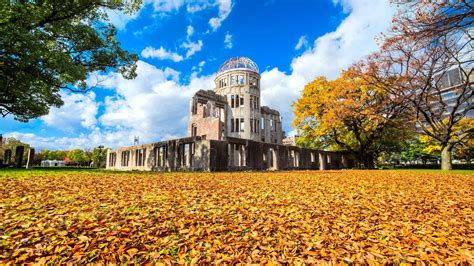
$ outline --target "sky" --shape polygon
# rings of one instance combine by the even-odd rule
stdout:
[[[96,86],[91,92],[77,94],[62,91],[64,105],[60,108],[52,108],[48,115],[24,123],[16,121],[10,116],[0,119],[0,133],[7,137],[14,137],[39,149],[67,149],[78,148],[89,149],[102,145],[113,148],[132,145],[134,136],[139,136],[141,144],[185,136],[188,117],[189,101],[194,93],[201,89],[213,89],[215,73],[223,62],[232,57],[247,56],[259,66],[261,77],[261,103],[279,111],[283,118],[283,126],[288,135],[294,132],[291,123],[293,117],[291,104],[298,98],[305,85],[319,76],[325,76],[330,79],[336,78],[342,70],[369,54],[379,49],[375,38],[388,29],[395,10],[386,0],[201,0],[197,1],[177,0],[143,0],[143,7],[134,15],[127,15],[116,12],[108,12],[109,19],[118,29],[117,37],[124,49],[139,55],[137,78],[125,81],[117,72],[93,73],[88,78],[88,84]]]

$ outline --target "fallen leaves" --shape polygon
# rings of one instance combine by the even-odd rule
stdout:
[[[257,173],[123,173],[97,172],[32,172],[27,176],[7,171],[0,179],[0,241],[0,263],[84,263],[104,261],[115,263],[207,263],[211,262],[234,263],[314,263],[325,261],[340,263],[447,263],[458,262],[473,263],[474,235],[473,211],[474,195],[474,175],[435,174],[401,171],[312,171]]]

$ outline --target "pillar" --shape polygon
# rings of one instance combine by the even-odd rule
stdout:
[[[319,170],[327,170],[327,155],[325,153],[321,152],[319,154]]]
[[[21,167],[22,165],[23,160],[24,146],[18,146],[16,147],[15,158],[15,166],[17,167]]]
[[[342,166],[343,169],[347,169],[349,168],[349,164],[348,159],[346,154],[342,154],[341,156]]]
[[[5,150],[4,155],[4,162],[7,166],[8,165],[11,163],[12,151],[10,149],[6,149],[8,150]]]
[[[26,168],[27,169],[31,169],[33,166],[34,157],[35,153],[35,149],[33,148],[29,148],[27,161]]]

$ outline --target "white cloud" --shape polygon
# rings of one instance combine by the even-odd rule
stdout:
[[[212,4],[210,1],[200,1],[196,2],[192,1],[187,4],[186,9],[188,13],[195,13],[206,9],[213,5]]]
[[[118,30],[123,30],[126,28],[126,24],[130,21],[137,18],[139,14],[139,12],[134,13],[132,14],[128,14],[114,10],[107,10],[106,12],[109,22],[115,26]]]
[[[136,19],[139,15],[144,6],[149,5],[153,5],[154,12],[160,14],[165,14],[178,11],[184,4],[184,0],[144,0],[141,9],[132,14],[129,14],[115,10],[107,10],[106,13],[108,17],[109,22],[114,25],[117,29],[121,30],[125,30],[127,23],[132,20]]]
[[[127,130],[139,135],[142,141],[147,142],[163,138],[167,136],[183,136],[187,125],[189,100],[196,91],[200,89],[213,89],[213,76],[204,76],[202,77],[192,76],[189,84],[185,85],[181,85],[176,78],[177,74],[175,70],[169,69],[161,70],[152,65],[139,60],[137,71],[138,75],[136,79],[132,80],[123,79],[121,75],[116,73],[110,73],[107,77],[106,82],[102,83],[106,88],[114,89],[117,95],[107,97],[104,104],[105,108],[104,113],[99,119],[102,126],[108,129],[113,129],[119,132],[123,130]]]
[[[183,60],[183,56],[179,55],[179,54],[174,52],[168,51],[162,46],[158,49],[156,49],[150,46],[149,46],[142,50],[141,55],[145,58],[155,58],[163,60],[169,59],[175,62],[179,62]]]
[[[202,72],[203,68],[204,64],[205,66],[206,61],[200,61],[197,66],[193,66],[192,69],[192,71],[195,71],[191,74],[194,74],[197,70],[197,74],[198,73]]]
[[[233,46],[232,39],[232,35],[227,32],[224,39],[225,48],[227,49],[231,49]]]
[[[309,45],[308,44],[307,36],[301,36],[298,41],[298,42],[295,47],[295,50],[300,50],[301,48],[305,48]]]
[[[60,108],[55,107],[51,108],[48,115],[41,117],[41,120],[47,125],[68,132],[72,132],[76,129],[93,129],[96,124],[96,116],[98,111],[99,105],[95,100],[95,92],[89,92],[84,94],[80,93],[71,93],[61,92],[61,97],[65,104]]]
[[[386,31],[390,24],[395,8],[386,1],[360,0],[342,0],[334,3],[342,5],[344,12],[349,14],[335,30],[316,39],[312,48],[307,50],[301,55],[293,59],[291,64],[292,72],[285,73],[276,68],[261,73],[262,103],[280,111],[284,119],[284,128],[289,129],[293,117],[291,104],[298,98],[305,85],[319,76],[325,76],[330,79],[336,78],[342,70],[363,57],[377,50],[378,47],[374,39],[380,33]]]
[[[188,58],[193,55],[197,52],[201,50],[203,46],[203,44],[202,40],[198,40],[197,42],[193,42],[189,41],[185,42],[180,46],[188,51],[186,53],[186,58]]]
[[[213,31],[217,30],[221,25],[223,21],[227,18],[230,13],[232,9],[232,1],[230,0],[217,0],[216,2],[218,6],[218,16],[214,17],[209,20],[209,25],[212,27]]]
[[[152,5],[155,13],[159,15],[164,16],[174,12],[178,12],[186,3],[186,12],[191,14],[211,8],[218,7],[218,15],[209,19],[209,24],[214,31],[218,29],[231,12],[232,8],[232,0],[203,0],[199,1],[185,0],[144,0],[141,9],[133,14],[127,14],[122,12],[106,10],[110,22],[120,30],[125,30],[126,26],[128,22],[137,18],[145,6]]]
[[[114,92],[113,96],[107,96],[103,102],[96,102],[94,93],[82,94],[72,94],[64,97],[65,105],[57,110],[53,110],[46,120],[49,126],[58,128],[77,125],[86,126],[89,130],[82,134],[62,137],[46,137],[31,133],[13,132],[6,134],[6,137],[16,137],[39,149],[56,149],[91,148],[101,145],[114,148],[133,145],[133,136],[139,136],[141,144],[160,140],[176,138],[185,136],[188,119],[189,100],[198,89],[214,89],[213,76],[198,76],[195,72],[191,75],[189,84],[179,84],[179,72],[170,68],[160,69],[143,61],[137,61],[137,78],[133,80],[126,80],[119,74],[114,72],[98,77],[101,81],[101,86]],[[103,105],[104,111],[100,116],[95,112],[88,112],[89,106]],[[204,66],[203,60],[198,66]]]
[[[165,13],[169,12],[178,11],[184,4],[184,0],[145,0],[143,4],[153,4],[154,11],[158,13]]]
[[[189,25],[187,28],[187,36],[188,38],[192,36],[194,32],[194,29],[192,25]]]

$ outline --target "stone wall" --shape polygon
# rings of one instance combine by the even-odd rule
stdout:
[[[210,90],[208,91],[200,90],[195,94],[190,103],[188,130],[188,137],[197,136],[206,136],[206,139],[222,140],[225,135],[226,103],[225,98]]]
[[[161,171],[230,171],[265,170],[321,169],[319,170],[352,168],[355,164],[348,154],[344,152],[333,152],[321,151],[286,145],[267,143],[237,138],[228,137],[225,141],[209,140],[198,136],[121,148],[114,150],[109,150],[107,154],[107,169],[116,170]]]

